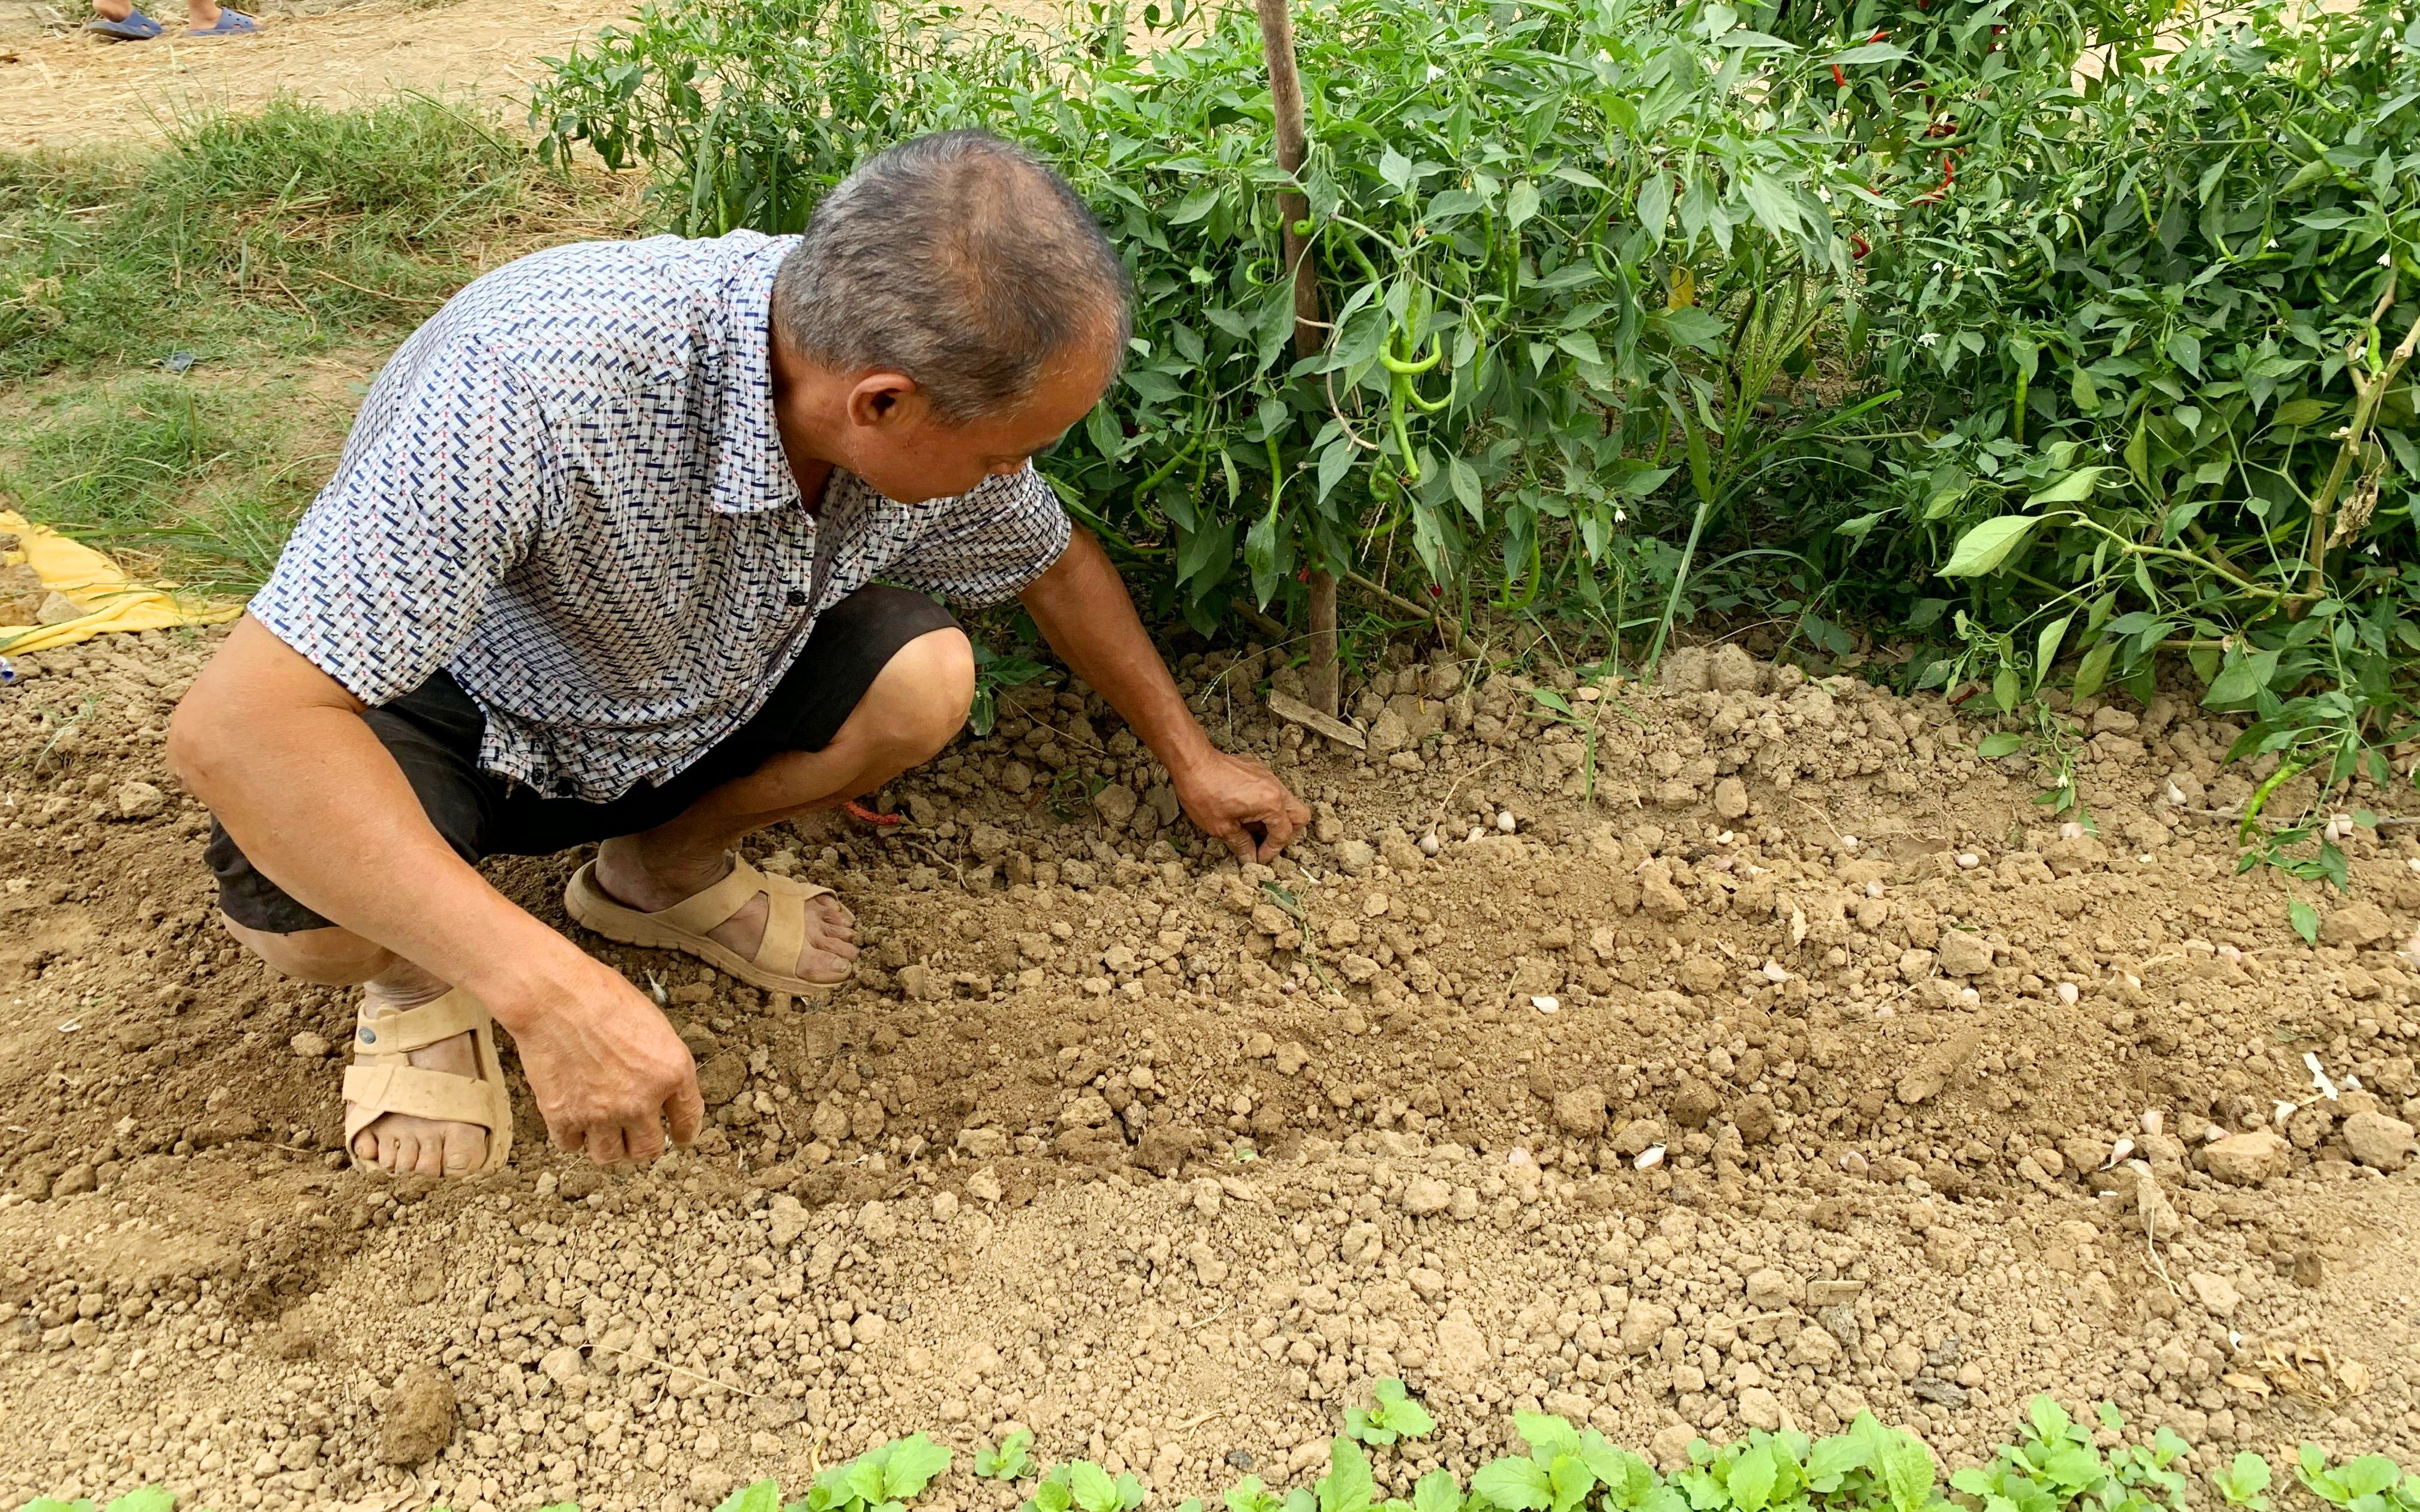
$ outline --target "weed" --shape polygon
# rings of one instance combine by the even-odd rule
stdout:
[[[1001,689],[1027,686],[1053,675],[1052,670],[1020,652],[1000,653],[979,640],[973,645],[975,667],[975,691],[970,705],[968,723],[972,733],[979,738],[990,734],[997,722],[997,695]]]
[[[1403,1439],[1419,1439],[1435,1430],[1435,1421],[1420,1403],[1409,1396],[1402,1380],[1390,1378],[1378,1381],[1373,1388],[1373,1404],[1370,1409],[1347,1408],[1345,1415],[1345,1435],[1366,1444],[1389,1445]]]
[[[1019,1428],[1006,1436],[997,1447],[985,1447],[978,1450],[972,1460],[972,1471],[978,1477],[1011,1482],[1025,1475],[1031,1467],[1030,1447],[1034,1437],[1030,1430]]]
[[[1037,1483],[1032,1495],[1020,1504],[1020,1512],[1132,1512],[1145,1499],[1145,1489],[1131,1472],[1113,1477],[1092,1461],[1078,1460],[1056,1466]]]
[[[2265,1493],[2272,1481],[2272,1470],[2265,1458],[2248,1451],[2240,1451],[2225,1468],[2211,1473],[2211,1482],[2228,1506],[2242,1508],[2249,1512],[2269,1512],[2270,1503]]]
[[[2318,1446],[2306,1443],[2299,1450],[2296,1470],[2299,1482],[2319,1499],[2347,1512],[2412,1512],[2420,1506],[2420,1477],[2407,1475],[2392,1458],[2376,1455],[2362,1457],[2333,1468]]]

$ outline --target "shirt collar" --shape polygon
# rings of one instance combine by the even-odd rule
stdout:
[[[772,397],[769,342],[770,296],[775,273],[797,237],[766,238],[751,232],[735,232],[725,241],[752,240],[758,244],[742,252],[724,282],[710,343],[720,377],[720,403],[715,425],[711,509],[727,516],[762,514],[800,504],[800,495],[781,442]]]

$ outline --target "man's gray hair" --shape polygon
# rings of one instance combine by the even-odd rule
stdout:
[[[1072,355],[1097,361],[1114,373],[1131,332],[1131,292],[1126,272],[1089,208],[1063,178],[1028,152],[984,132],[955,130],[902,142],[863,163],[815,206],[800,240],[779,268],[770,299],[773,328],[808,361],[841,372],[898,371],[917,382],[943,422],[957,423],[1002,414],[1032,392],[1052,362]]]

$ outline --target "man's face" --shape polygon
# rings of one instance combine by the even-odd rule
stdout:
[[[876,373],[858,380],[846,397],[847,422],[834,460],[888,498],[908,504],[967,493],[988,476],[1014,474],[1090,412],[1109,381],[1103,365],[1087,356],[1052,365],[1032,393],[1004,415],[952,424],[937,419],[923,392],[903,375]]]

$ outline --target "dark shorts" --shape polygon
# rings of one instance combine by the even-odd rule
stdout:
[[[948,610],[922,594],[871,585],[849,595],[820,616],[800,656],[758,714],[685,770],[661,785],[644,784],[607,803],[545,797],[477,766],[485,717],[449,674],[441,671],[418,688],[362,715],[411,783],[433,826],[464,859],[473,863],[492,855],[544,855],[653,828],[679,815],[713,788],[750,774],[779,754],[828,746],[892,656],[920,636],[957,625]],[[220,906],[237,924],[283,934],[331,926],[331,922],[292,898],[253,866],[215,821],[206,855],[218,884]]]

